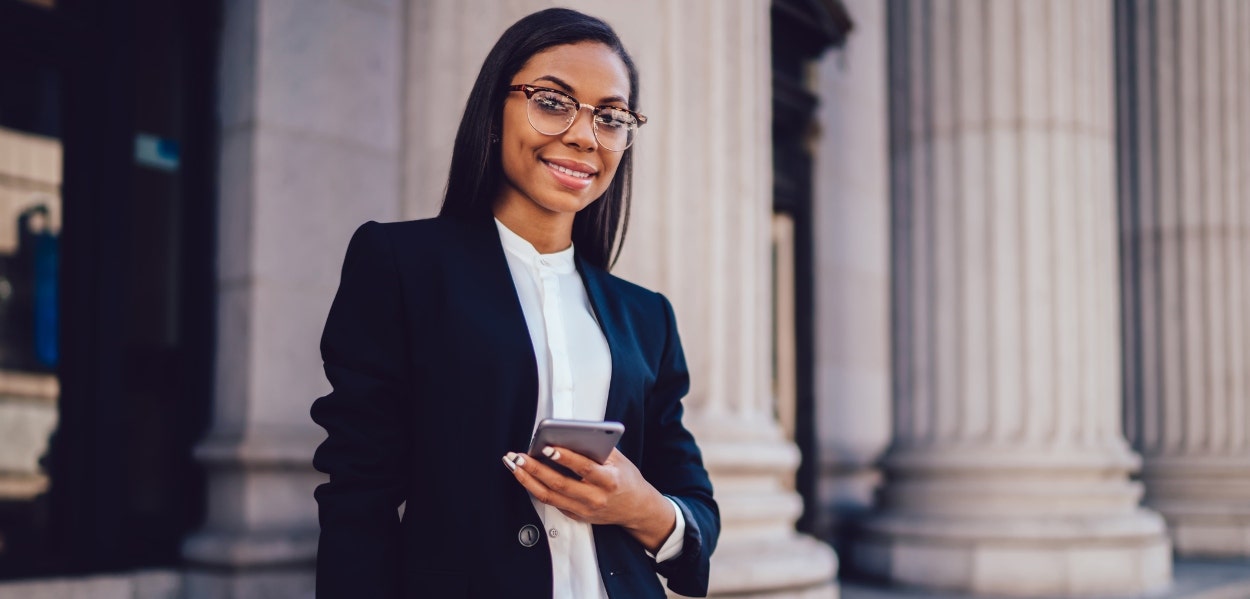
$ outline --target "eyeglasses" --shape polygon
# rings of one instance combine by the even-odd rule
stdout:
[[[629,109],[613,106],[594,106],[582,103],[569,94],[553,89],[528,85],[519,84],[508,87],[510,92],[519,91],[525,93],[527,100],[527,118],[533,129],[545,135],[560,135],[571,127],[582,107],[592,108],[593,134],[600,145],[611,151],[623,151],[632,145],[637,129],[648,121],[646,117]]]

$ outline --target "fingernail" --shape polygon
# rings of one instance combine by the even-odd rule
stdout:
[[[549,447],[544,447],[542,450],[543,455],[550,457],[551,457],[554,451],[553,447],[547,446]]]
[[[506,456],[501,458],[506,467],[511,471],[516,471],[516,465]]]
[[[552,460],[556,460],[558,461],[561,457],[561,455],[559,451],[553,451],[553,453],[549,456]]]
[[[524,456],[517,454],[513,460],[516,466],[524,466],[525,462]]]
[[[510,461],[515,461],[517,454],[514,452],[508,452],[505,456],[506,459]]]

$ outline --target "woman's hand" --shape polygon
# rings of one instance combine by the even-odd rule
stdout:
[[[613,524],[622,526],[651,552],[656,552],[676,527],[676,519],[672,505],[644,478],[632,462],[615,448],[603,465],[565,448],[549,447],[544,449],[544,455],[581,476],[581,481],[564,475],[536,459],[524,455],[509,453],[504,460],[517,466],[512,473],[531,495],[543,503],[555,507],[571,518],[593,524]]]

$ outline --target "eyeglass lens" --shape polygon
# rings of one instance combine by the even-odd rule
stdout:
[[[580,107],[573,98],[557,92],[542,90],[537,90],[529,97],[527,110],[530,123],[537,131],[546,135],[557,135],[567,131],[576,118]],[[631,145],[636,131],[639,125],[637,119],[627,111],[610,107],[596,107],[593,117],[593,131],[598,142],[609,150],[623,151]]]

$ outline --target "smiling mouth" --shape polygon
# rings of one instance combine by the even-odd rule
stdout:
[[[594,173],[583,172],[575,170],[543,160],[544,164],[563,174],[580,179],[589,179]]]

